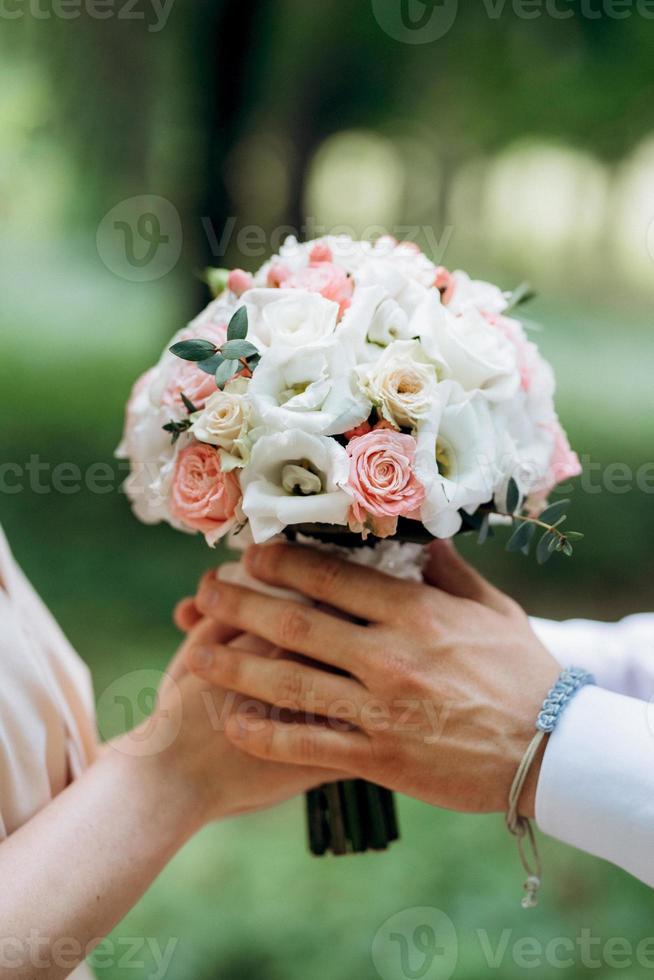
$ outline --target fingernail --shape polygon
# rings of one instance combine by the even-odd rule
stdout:
[[[214,659],[214,652],[210,648],[202,647],[196,647],[193,652],[191,658],[193,668],[199,670],[206,670],[210,668]]]

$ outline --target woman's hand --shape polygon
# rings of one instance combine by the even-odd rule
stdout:
[[[285,659],[266,659],[220,643],[202,647],[202,658],[189,661],[198,676],[276,707],[305,713],[305,723],[284,721],[274,708],[269,718],[252,723],[244,710],[232,711],[225,733],[242,751],[265,760],[339,769],[447,808],[476,812],[505,810],[510,786],[524,751],[532,737],[540,705],[559,672],[558,665],[533,634],[523,610],[479,576],[445,542],[432,545],[425,585],[401,581],[304,547],[277,544],[250,549],[245,559],[249,573],[268,584],[293,589],[359,621],[355,624],[327,611],[274,599],[205,576],[196,600],[198,608],[227,628],[250,631],[274,645],[312,659],[331,671]],[[538,760],[521,802],[522,815],[533,816]],[[329,722],[307,723],[306,714]]]
[[[242,753],[225,735],[225,723],[242,699],[189,672],[184,665],[185,658],[195,661],[195,652],[215,643],[227,643],[230,650],[240,649],[252,656],[271,656],[271,645],[205,618],[191,628],[186,640],[163,679],[155,712],[145,722],[113,743],[115,749],[150,761],[153,767],[160,770],[171,798],[170,802],[189,822],[187,833],[210,821],[275,805],[312,787],[339,777],[324,770],[265,761]],[[259,715],[266,715],[265,707],[259,704]]]

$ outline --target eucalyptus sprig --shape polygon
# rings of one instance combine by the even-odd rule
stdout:
[[[193,423],[191,416],[199,411],[189,398],[182,392],[181,398],[186,409],[189,417],[182,420],[172,420],[163,426],[164,431],[172,433],[172,445],[176,443],[182,434],[190,429]]]
[[[539,564],[544,564],[556,551],[568,557],[573,555],[573,542],[583,539],[584,534],[574,531],[564,531],[560,528],[567,520],[567,510],[570,503],[569,499],[560,500],[551,504],[537,516],[522,513],[522,502],[519,488],[515,480],[511,478],[507,488],[505,516],[512,518],[514,530],[506,545],[507,550],[513,552],[521,552],[528,556],[534,539],[539,531],[543,531],[536,549],[536,557]]]
[[[184,360],[195,362],[202,371],[215,377],[217,387],[222,390],[227,382],[244,368],[251,376],[259,362],[260,356],[258,349],[246,339],[249,327],[247,310],[244,305],[236,311],[229,323],[226,342],[220,347],[210,341],[200,339],[181,341],[171,347],[170,352]]]

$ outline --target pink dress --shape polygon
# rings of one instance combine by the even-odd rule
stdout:
[[[0,842],[42,809],[94,760],[97,749],[93,694],[89,671],[77,655],[14,561],[3,533],[0,527]],[[81,966],[71,975],[78,980],[91,976],[86,966]]]

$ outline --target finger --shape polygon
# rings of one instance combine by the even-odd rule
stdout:
[[[188,632],[199,622],[202,617],[197,607],[193,598],[189,597],[181,600],[174,609],[173,616],[173,620],[178,629],[183,632]]]
[[[359,732],[339,732],[323,727],[286,723],[263,718],[248,718],[244,711],[237,711],[227,720],[225,734],[235,746],[249,754],[263,759],[304,766],[312,766],[365,776],[371,767],[371,743],[367,736]]]
[[[181,673],[188,671],[188,664],[193,650],[198,647],[206,647],[215,644],[227,644],[235,640],[241,632],[229,625],[208,617],[204,617],[192,628],[172,664],[177,664],[178,659],[185,665]]]
[[[373,661],[375,656],[375,643],[371,629],[351,623],[308,606],[259,594],[247,589],[214,580],[206,580],[197,597],[198,606],[206,614],[239,631],[252,633],[284,648],[357,675]]]
[[[317,716],[332,718],[350,726],[358,723],[366,697],[366,690],[356,681],[287,660],[273,660],[228,647],[197,647],[192,653],[188,666],[201,677],[222,688],[280,707]]]
[[[450,541],[434,541],[428,549],[429,557],[424,571],[424,578],[427,583],[451,595],[472,600],[493,609],[502,614],[507,613],[511,600],[492,585],[467,563],[461,557]]]
[[[271,545],[250,547],[245,557],[246,566],[253,576],[272,585],[294,589],[305,595],[366,621],[387,622],[408,597],[411,591],[409,584],[377,571],[304,546],[276,543]]]

